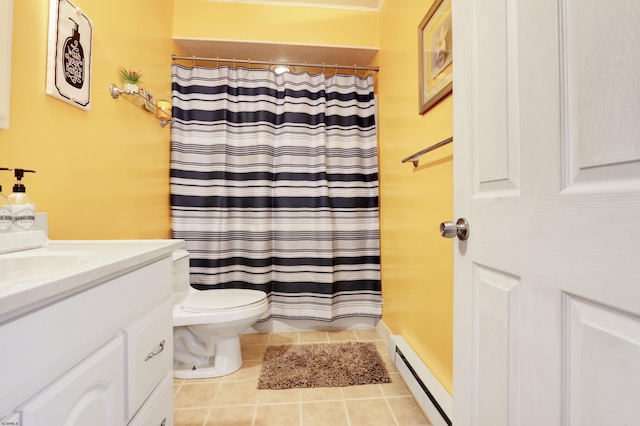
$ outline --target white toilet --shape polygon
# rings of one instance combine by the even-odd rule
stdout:
[[[174,377],[186,379],[191,378],[206,378],[223,376],[238,370],[242,365],[239,335],[258,320],[269,309],[266,293],[257,290],[239,289],[218,289],[199,291],[190,286],[189,275],[189,253],[185,250],[176,250],[173,254],[174,309],[173,314],[174,336]]]

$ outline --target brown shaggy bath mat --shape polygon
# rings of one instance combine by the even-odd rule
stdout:
[[[258,389],[279,389],[325,387],[337,387],[391,382],[386,368],[374,344],[370,342],[347,342],[339,343],[288,345],[269,346],[266,351],[261,372],[258,383]]]

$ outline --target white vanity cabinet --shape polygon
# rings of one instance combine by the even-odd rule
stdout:
[[[173,425],[173,393],[172,376],[173,336],[171,294],[172,260],[170,247],[134,268],[130,261],[125,271],[110,272],[104,280],[0,324],[0,423],[28,426],[51,425],[165,425]]]

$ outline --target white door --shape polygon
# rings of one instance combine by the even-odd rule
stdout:
[[[630,0],[453,0],[454,98],[454,220],[463,216],[469,221],[469,240],[454,242],[454,426],[640,425],[640,1]]]

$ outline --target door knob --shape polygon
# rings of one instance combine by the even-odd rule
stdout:
[[[467,220],[464,218],[459,218],[456,223],[450,221],[441,223],[440,226],[440,235],[445,238],[453,238],[457,236],[459,240],[466,240],[469,235],[469,228]]]

